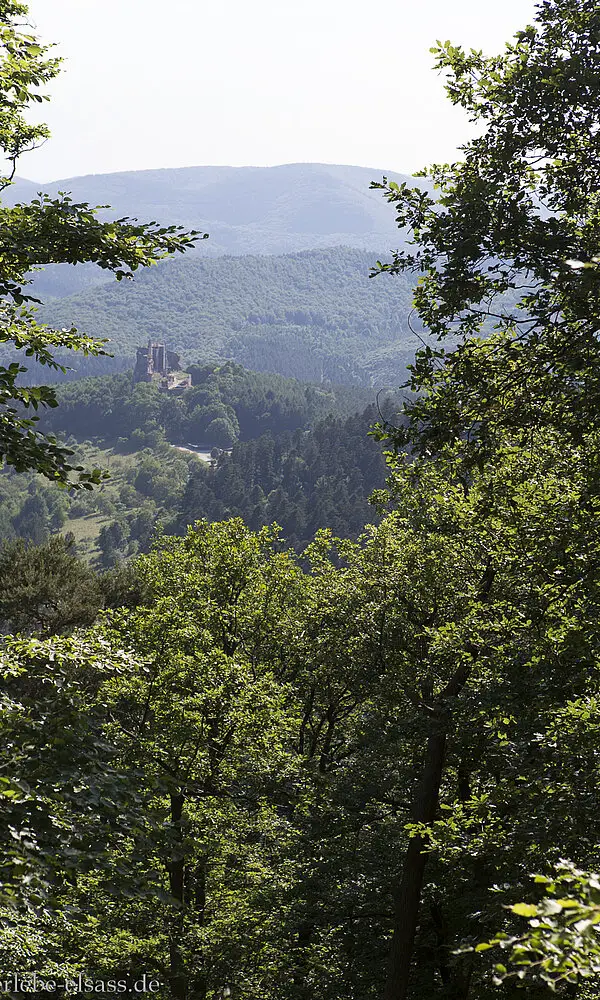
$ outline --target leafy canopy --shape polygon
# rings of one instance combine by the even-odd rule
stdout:
[[[417,459],[409,466],[396,457],[397,479],[423,487],[437,474],[445,491],[475,499],[485,483],[474,523],[482,538],[498,539],[489,552],[492,581],[487,602],[491,635],[506,622],[499,587],[508,565],[515,574],[507,606],[522,586],[521,604],[532,632],[544,637],[544,648],[523,663],[520,650],[493,643],[498,660],[488,678],[486,697],[497,686],[501,725],[509,727],[497,768],[513,768],[515,784],[507,782],[521,832],[510,837],[514,855],[509,860],[487,797],[499,794],[477,779],[482,793],[478,817],[502,886],[517,888],[539,849],[543,868],[567,853],[582,868],[592,868],[598,838],[594,816],[586,813],[581,789],[596,787],[596,751],[580,756],[587,726],[579,719],[577,738],[569,742],[556,724],[565,705],[597,695],[598,629],[597,597],[598,411],[600,384],[598,249],[600,7],[590,0],[540,0],[534,24],[523,29],[498,57],[444,43],[434,50],[437,68],[447,72],[447,94],[482,131],[464,147],[462,162],[437,165],[424,172],[433,181],[434,193],[384,181],[378,186],[396,210],[398,224],[408,229],[413,242],[373,271],[419,274],[414,304],[421,322],[443,345],[418,351],[410,383],[418,398],[405,405],[406,426],[378,428],[397,450],[408,443]],[[562,977],[573,983],[582,973],[588,941],[596,941],[593,929],[581,943],[568,936],[588,929],[568,919],[566,925],[541,920],[527,946],[513,954],[521,979],[531,972],[552,986]],[[404,912],[399,915],[386,998],[404,1000],[417,923],[415,906],[411,935],[406,934]],[[472,806],[462,804],[455,814],[416,830],[431,851],[448,851],[453,837],[464,859],[461,828]],[[546,918],[558,903],[527,904],[511,914]],[[472,747],[462,761],[474,790],[478,756]],[[543,731],[530,712],[555,720]],[[538,754],[543,766],[536,777],[527,770]],[[573,774],[578,782],[577,794],[567,790]],[[487,649],[479,642],[479,666]],[[566,843],[566,829],[579,831]],[[533,685],[524,698],[523,682]]]
[[[408,437],[422,454],[462,439],[465,454],[487,454],[505,430],[524,443],[541,426],[552,426],[578,443],[595,421],[600,396],[598,327],[600,320],[600,288],[596,263],[600,231],[599,189],[600,9],[592,0],[545,0],[537,5],[536,23],[520,31],[502,54],[489,58],[476,51],[467,52],[447,42],[434,49],[437,68],[447,71],[447,94],[484,132],[463,147],[464,161],[434,166],[426,171],[437,189],[434,195],[391,182],[377,185],[396,209],[398,224],[409,228],[414,246],[395,253],[391,262],[379,263],[375,271],[420,273],[414,304],[423,324],[441,340],[452,333],[459,338],[459,347],[451,353],[430,347],[420,351],[412,371],[412,388],[425,394],[407,409],[412,419],[409,430],[395,435],[397,441]]]

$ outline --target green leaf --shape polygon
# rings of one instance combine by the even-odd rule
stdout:
[[[524,903],[518,903],[511,906],[510,910],[517,915],[529,918],[537,916],[538,908],[536,905]]]

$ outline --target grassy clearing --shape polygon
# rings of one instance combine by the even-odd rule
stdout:
[[[72,532],[79,552],[87,561],[93,561],[101,554],[98,545],[98,540],[101,528],[110,522],[110,518],[99,514],[91,514],[74,518],[69,518],[65,524],[64,531]]]
[[[87,441],[75,445],[72,440],[67,443],[75,449],[71,464],[88,469],[99,468],[108,472],[110,478],[94,489],[69,492],[33,473],[16,474],[10,468],[0,472],[0,538],[24,537],[39,544],[55,533],[73,533],[80,555],[98,567],[107,567],[150,547],[157,525],[170,525],[176,517],[189,476],[189,469],[201,460],[192,452],[181,452],[161,440],[153,447],[125,453]]]

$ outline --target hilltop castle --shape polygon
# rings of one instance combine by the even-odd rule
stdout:
[[[167,350],[165,343],[155,343],[150,339],[147,347],[141,347],[137,348],[136,361],[133,377],[134,382],[157,382],[160,388],[164,390],[181,389],[191,386],[191,375],[181,371],[180,357],[177,353]]]

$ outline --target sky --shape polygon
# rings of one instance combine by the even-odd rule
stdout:
[[[42,182],[92,173],[198,165],[266,166],[294,162],[344,163],[409,173],[430,163],[457,159],[457,148],[473,134],[463,111],[452,107],[444,93],[442,77],[432,69],[431,47],[439,39],[494,53],[534,16],[534,0],[503,0],[502,4],[479,0],[392,0],[380,4],[355,0],[119,0],[30,0],[30,19],[42,40],[56,43],[55,53],[64,57],[63,71],[50,87],[51,102],[41,105],[41,119],[49,124],[53,138],[20,160],[18,175]]]

